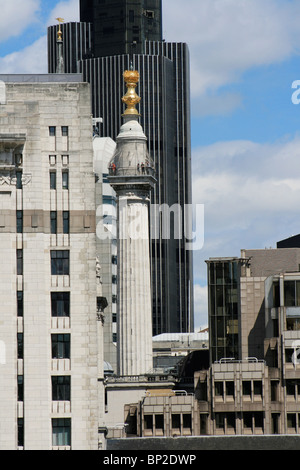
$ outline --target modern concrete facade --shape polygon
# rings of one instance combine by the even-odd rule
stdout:
[[[191,202],[190,88],[189,69],[189,50],[185,43],[168,43],[162,40],[161,11],[161,0],[110,1],[105,3],[85,0],[80,2],[81,20],[77,27],[72,23],[62,24],[63,36],[70,46],[64,45],[64,58],[67,72],[82,72],[85,80],[91,84],[92,111],[94,116],[104,118],[100,130],[100,136],[116,140],[122,121],[122,111],[121,98],[125,92],[122,76],[123,71],[130,68],[131,61],[134,69],[139,71],[141,78],[138,88],[138,93],[142,99],[140,108],[141,124],[148,139],[148,148],[156,167],[157,185],[151,192],[151,202],[160,205],[166,204],[170,209],[174,204],[180,206],[183,220]],[[171,239],[165,239],[160,226],[158,237],[152,240],[151,251],[152,289],[152,312],[153,335],[169,332],[194,332],[193,292],[193,272],[192,251],[186,248],[185,239],[174,239],[171,232]],[[48,28],[48,47],[49,73],[56,73],[56,43],[57,25]],[[186,231],[182,222],[181,229],[183,235]],[[151,225],[156,229],[155,221],[151,220]]]
[[[98,429],[103,427],[104,405],[102,334],[102,322],[103,298],[101,288],[96,281],[95,182],[93,164],[92,127],[89,84],[82,82],[82,76],[1,76],[0,135],[0,247],[1,254],[0,279],[1,318],[0,329],[1,358],[0,365],[0,448],[4,450],[99,449]]]
[[[130,427],[133,431],[128,437],[138,436],[142,437],[205,436],[239,436],[294,435],[300,434],[300,380],[299,357],[300,335],[300,295],[299,248],[282,248],[263,250],[241,250],[241,257],[225,258],[212,258],[207,261],[208,268],[210,344],[210,366],[194,372],[194,391],[178,392],[178,385],[157,397],[145,396],[141,401],[125,405],[125,416],[133,416],[132,410],[136,409],[136,419]]]

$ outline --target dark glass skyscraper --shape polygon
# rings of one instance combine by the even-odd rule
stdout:
[[[183,43],[168,43],[162,40],[162,11],[161,0],[81,0],[80,5],[81,23],[62,24],[66,72],[82,72],[85,80],[91,83],[93,116],[104,119],[99,131],[101,136],[116,139],[122,122],[121,117],[123,107],[121,99],[125,92],[122,73],[132,65],[140,74],[140,80],[137,92],[141,98],[139,108],[141,124],[148,139],[148,148],[156,167],[157,185],[152,194],[152,203],[174,207],[178,205],[181,210],[181,218],[174,217],[174,233],[179,225],[182,238],[177,239],[171,234],[170,239],[165,239],[161,229],[158,236],[152,238],[153,335],[168,332],[186,332],[194,330],[192,251],[186,249],[185,231],[186,205],[191,204],[191,172],[189,54],[187,45]],[[57,25],[48,28],[48,51],[49,73],[56,73],[56,41]],[[151,226],[155,228],[158,220],[151,219]],[[78,65],[74,69],[74,60]]]

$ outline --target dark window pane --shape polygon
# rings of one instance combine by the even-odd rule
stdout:
[[[23,317],[23,291],[17,291],[17,316],[19,317]]]
[[[50,224],[51,234],[56,234],[57,232],[57,212],[55,211],[51,211],[50,214]]]
[[[16,188],[18,189],[22,189],[22,171],[17,171],[16,174]]]
[[[52,171],[50,173],[50,189],[56,189],[56,172]]]
[[[69,187],[69,175],[68,171],[63,171],[62,174],[62,188],[64,189],[68,189]]]
[[[69,418],[54,418],[56,419],[52,419],[52,442],[53,446],[71,446],[71,419]]]
[[[23,212],[22,210],[18,210],[16,211],[17,225],[17,233],[22,233],[23,231]]]
[[[68,234],[69,232],[69,211],[63,211],[63,232],[64,234]]]
[[[18,359],[23,359],[23,333],[18,333],[17,336],[17,340],[18,352],[17,350],[18,355]]]
[[[70,357],[70,334],[53,334],[51,338],[52,340],[52,358],[55,359],[69,359]]]
[[[52,400],[55,401],[70,401],[70,384],[71,380],[70,376],[52,376]]]
[[[68,136],[68,126],[62,126],[61,129],[62,136]]]
[[[49,126],[49,136],[55,136],[56,134],[56,127],[54,126]]]
[[[69,275],[69,251],[67,250],[54,250],[52,251],[51,252],[51,274],[54,275]]]
[[[55,317],[60,317],[65,316],[69,317],[70,313],[70,293],[68,292],[52,292],[51,295],[51,308],[52,316]]]
[[[17,249],[17,273],[18,275],[22,275],[23,273],[23,250],[21,249]]]

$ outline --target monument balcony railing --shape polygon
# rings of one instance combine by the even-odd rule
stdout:
[[[156,173],[154,168],[150,166],[147,166],[138,168],[130,167],[123,167],[109,168],[109,176],[115,177],[122,176],[126,176],[141,177],[150,176],[155,177],[155,173]]]

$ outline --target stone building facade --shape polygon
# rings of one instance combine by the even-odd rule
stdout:
[[[101,334],[102,328],[101,315],[97,315],[96,299],[102,296],[96,282],[95,189],[95,179],[93,168],[92,124],[88,84],[82,82],[80,75],[38,76],[0,76],[2,87],[0,110],[0,254],[0,338],[1,350],[0,373],[0,448],[8,450],[98,449],[98,431],[104,411],[99,405],[104,399],[103,382],[97,380],[103,372],[98,367],[103,361]]]

